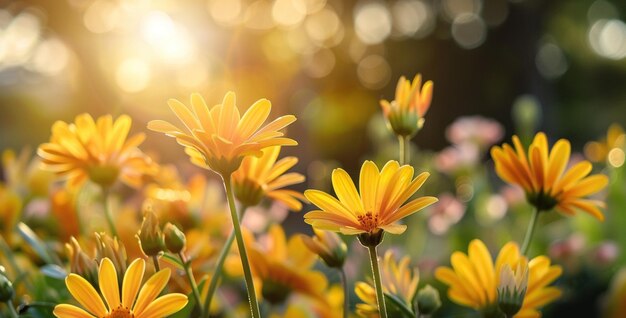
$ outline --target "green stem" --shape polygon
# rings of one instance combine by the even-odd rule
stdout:
[[[103,205],[105,212],[106,219],[110,229],[113,236],[119,238],[119,236],[114,223],[110,204],[110,192],[108,188],[102,186]]]
[[[210,281],[207,294],[204,303],[204,310],[202,314],[202,318],[208,318],[211,304],[213,296],[216,292],[219,281],[221,277],[224,263],[232,246],[232,244],[235,238],[235,232],[231,231],[220,252],[217,263]],[[241,218],[243,219],[245,213],[248,207],[245,206],[241,206]]]
[[[235,236],[242,264],[251,312],[253,318],[260,318],[260,312],[255,289],[247,253],[235,204],[235,200],[231,183],[231,173],[226,176],[222,175],[224,185],[231,214]]]
[[[19,316],[17,312],[14,307],[13,301],[11,300],[9,300],[7,304],[7,305],[9,308],[10,313],[12,318],[19,318]]]
[[[535,208],[534,212],[531,218],[524,240],[521,251],[523,255],[527,255],[528,250],[534,233],[535,228],[537,224],[538,217],[540,213],[539,209]]]
[[[387,318],[386,306],[385,301],[381,278],[376,249],[376,246],[369,246],[368,248],[372,269],[374,282],[377,295],[377,300],[380,318]]]
[[[344,293],[344,295],[343,318],[348,318],[349,316],[349,293],[347,277],[344,269],[342,266],[339,270],[340,277]]]
[[[158,259],[158,256],[157,255],[153,255],[152,258],[155,269],[155,272],[159,272],[160,271],[160,267]]]
[[[192,289],[192,293],[195,299],[197,305],[201,310],[202,312],[202,305],[200,293],[194,277],[193,273],[191,269],[191,262],[187,262],[187,261],[181,251],[180,253],[179,251],[178,255],[182,263],[187,277],[190,285]]]
[[[410,137],[408,136],[398,136],[399,146],[399,161],[400,165],[409,164],[410,164]]]

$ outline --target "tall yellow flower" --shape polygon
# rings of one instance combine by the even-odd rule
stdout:
[[[121,297],[115,267],[108,258],[104,258],[100,263],[98,279],[102,296],[81,276],[74,274],[69,274],[66,279],[67,288],[84,309],[68,304],[61,304],[56,306],[53,312],[56,317],[63,318],[92,318],[96,317],[113,318],[158,318],[168,316],[181,310],[187,303],[187,296],[177,293],[168,294],[158,297],[170,278],[170,269],[164,269],[156,273],[141,286],[145,268],[145,263],[143,259],[137,259],[131,263],[123,279]]]
[[[405,304],[408,308],[412,307],[411,303],[416,293],[419,282],[419,273],[417,268],[410,268],[410,259],[407,255],[403,257],[397,262],[393,252],[388,250],[384,256],[381,271],[384,292],[395,296]],[[376,298],[376,292],[374,288],[371,284],[363,282],[357,282],[355,286],[355,291],[357,295],[364,303],[357,304],[356,312],[362,317],[370,317],[375,318],[379,317],[378,312]]]
[[[423,117],[429,108],[432,100],[433,85],[433,81],[426,81],[422,87],[422,81],[421,74],[417,74],[412,81],[408,80],[403,76],[399,79],[396,87],[395,98],[393,101],[381,100],[380,104],[389,129],[399,136],[414,136],[423,125],[424,121]]]
[[[42,158],[44,168],[66,177],[71,186],[78,186],[88,179],[104,187],[110,186],[119,179],[128,185],[138,187],[141,183],[141,176],[154,170],[151,160],[137,148],[146,137],[142,132],[127,139],[131,124],[131,118],[126,115],[120,115],[114,122],[111,115],[99,117],[96,122],[89,114],[82,114],[77,116],[74,123],[68,124],[62,121],[56,121],[52,127],[52,135],[49,143],[45,143],[40,146],[37,152]]]
[[[389,161],[380,172],[377,165],[370,161],[366,161],[362,166],[360,173],[359,185],[360,195],[347,172],[342,169],[335,169],[332,173],[332,182],[337,198],[319,190],[307,190],[304,194],[306,198],[321,209],[309,212],[305,215],[305,222],[320,230],[328,230],[350,235],[359,234],[366,234],[372,236],[381,236],[384,231],[394,234],[401,234],[406,230],[406,226],[396,223],[401,219],[414,213],[436,202],[438,198],[427,196],[418,198],[404,204],[423,184],[429,176],[428,172],[423,172],[413,179],[414,171],[413,167],[406,165],[400,166],[397,161]]]
[[[232,181],[236,198],[242,203],[248,206],[252,206],[256,205],[265,197],[281,202],[294,211],[299,211],[302,207],[300,200],[304,200],[303,194],[292,190],[282,189],[285,187],[303,182],[305,178],[302,174],[293,172],[284,174],[285,172],[294,166],[299,160],[295,157],[290,156],[277,161],[281,148],[280,146],[274,146],[263,149],[260,157],[249,156],[245,157],[240,168],[232,174]]]
[[[228,92],[221,103],[209,109],[201,95],[196,93],[191,95],[191,101],[192,111],[179,101],[174,99],[168,101],[169,106],[186,128],[181,129],[163,120],[154,120],[148,123],[148,128],[154,131],[161,132],[176,139],[178,143],[185,147],[185,152],[190,156],[191,162],[203,168],[213,170],[224,176],[228,176],[238,168],[246,155],[253,155],[260,156],[263,148],[279,145],[297,145],[296,141],[283,137],[284,133],[278,131],[297,120],[293,115],[282,116],[262,127],[271,110],[271,103],[266,99],[257,100],[241,117],[239,110],[235,104],[236,95],[232,92]]]
[[[446,267],[440,267],[435,270],[435,277],[440,281],[449,286],[448,297],[455,303],[481,311],[485,317],[498,317],[498,293],[497,289],[501,282],[502,272],[505,268],[516,269],[519,264],[524,264],[523,260],[524,256],[520,254],[519,248],[515,243],[509,242],[501,249],[494,264],[491,255],[482,241],[475,239],[469,244],[469,250],[467,254],[457,251],[452,254],[451,259],[452,268]],[[562,294],[557,288],[548,286],[562,274],[561,266],[550,264],[550,260],[545,256],[537,256],[528,262],[528,277],[526,293],[520,310],[514,317],[518,318],[527,317],[540,317],[539,308],[544,306],[558,298]]]
[[[324,295],[328,283],[324,274],[312,268],[317,256],[306,248],[300,237],[296,236],[287,239],[284,231],[280,225],[274,225],[269,229],[267,237],[263,241],[268,244],[255,243],[251,234],[247,235],[247,244],[253,273],[264,299],[272,303],[284,303],[291,294],[300,294],[324,302],[326,301]]]
[[[513,135],[513,142],[514,148],[507,144],[492,147],[491,154],[495,163],[496,172],[504,181],[522,187],[526,193],[527,200],[540,211],[547,211],[554,208],[563,214],[572,215],[579,209],[588,213],[600,220],[605,218],[599,208],[604,206],[603,202],[584,198],[598,192],[608,184],[608,178],[604,175],[599,174],[588,176],[593,166],[587,161],[582,161],[567,169],[570,156],[570,142],[564,139],[558,140],[550,151],[545,133],[537,133],[527,154],[518,137]]]

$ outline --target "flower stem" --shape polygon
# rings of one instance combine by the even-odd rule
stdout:
[[[249,302],[253,318],[260,318],[260,313],[258,301],[257,301],[255,288],[253,282],[252,275],[241,228],[235,204],[235,200],[231,183],[231,173],[226,176],[222,175],[224,185],[231,214],[235,236],[242,264]]]
[[[16,310],[15,309],[14,305],[12,300],[9,300],[8,304],[7,302],[7,308],[8,306],[12,318],[19,318],[19,316]]]
[[[231,231],[220,252],[217,263],[210,281],[207,294],[204,302],[204,306],[202,316],[204,318],[209,318],[209,312],[212,300],[214,294],[217,289],[218,283],[221,277],[224,263],[232,246],[232,244],[235,238],[235,232]],[[241,206],[241,216],[242,220],[247,208],[247,206]]]
[[[540,213],[539,209],[535,208],[534,212],[531,218],[524,240],[521,251],[523,255],[527,255],[528,250],[534,233],[535,228],[537,224],[538,217]]]
[[[409,164],[410,164],[410,137],[408,136],[398,136],[399,146],[399,161],[400,165]]]
[[[201,298],[193,273],[191,269],[191,263],[186,260],[184,255],[180,252],[179,251],[178,255],[183,265],[185,273],[188,279],[190,285],[192,289],[192,293],[195,299],[197,305],[200,309],[202,312],[202,305]]]
[[[158,259],[158,256],[157,255],[153,255],[152,258],[155,269],[155,273],[156,272],[160,271],[160,267]]]
[[[108,188],[106,187],[102,187],[102,193],[103,205],[107,222],[113,236],[119,238],[119,236],[114,223],[110,204],[110,192]]]
[[[349,293],[347,277],[344,269],[342,266],[339,270],[340,277],[342,284],[344,295],[343,318],[348,318],[349,316]]]
[[[369,246],[368,248],[372,269],[374,282],[377,295],[377,300],[380,318],[387,318],[386,306],[385,301],[382,285],[380,272],[377,255],[376,246]]]

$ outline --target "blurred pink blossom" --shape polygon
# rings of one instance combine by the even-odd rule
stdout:
[[[594,250],[592,255],[592,259],[594,264],[603,265],[611,265],[616,260],[620,253],[618,245],[614,242],[610,241],[605,241],[597,246]]]
[[[581,254],[586,244],[586,240],[584,236],[580,234],[573,234],[567,238],[553,243],[549,248],[549,255],[553,258],[563,260],[567,260],[577,256]]]
[[[445,173],[452,173],[462,168],[475,166],[478,163],[480,154],[478,148],[473,144],[466,143],[452,146],[443,149],[435,158],[435,165],[438,170]]]
[[[459,201],[456,197],[448,193],[445,193],[439,196],[439,202],[433,206],[428,222],[428,226],[432,233],[439,235],[445,234],[451,226],[459,222],[465,213],[466,208],[464,204]]]
[[[447,128],[446,133],[447,139],[452,143],[457,145],[462,144],[469,143],[477,145],[479,148],[484,149],[494,144],[502,138],[504,131],[502,125],[494,120],[482,117],[483,116],[468,116],[464,117],[461,117],[456,120]]]

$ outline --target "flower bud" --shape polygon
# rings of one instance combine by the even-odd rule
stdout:
[[[168,222],[164,227],[163,232],[165,245],[168,251],[172,253],[180,253],[185,247],[186,243],[186,239],[185,235],[179,228],[172,224]]]
[[[507,317],[511,317],[518,313],[523,304],[528,284],[528,277],[529,273],[527,260],[523,257],[518,264],[515,271],[511,268],[509,264],[505,264],[500,271],[500,280],[497,289],[497,299],[499,308]]]
[[[347,254],[347,247],[338,234],[333,232],[314,229],[315,236],[311,237],[303,235],[301,237],[304,244],[314,253],[321,257],[325,264],[330,267],[337,268],[342,268]]]
[[[98,264],[96,260],[85,253],[82,249],[77,240],[73,237],[70,237],[70,242],[65,245],[70,264],[70,271],[86,279],[90,284],[96,288],[99,286],[98,279]]]
[[[128,264],[127,256],[125,246],[119,241],[117,237],[112,237],[104,233],[95,233],[96,241],[97,244],[96,249],[96,262],[99,264],[103,258],[108,258],[112,261],[116,268],[117,274],[119,281],[122,281]]]
[[[0,266],[0,303],[6,303],[11,300],[14,294],[14,290],[11,282],[6,275],[4,269],[4,267]]]
[[[155,256],[159,254],[163,249],[163,239],[161,231],[158,220],[155,214],[151,211],[145,211],[143,221],[137,236],[139,240],[140,246],[144,254],[148,256]]]
[[[419,290],[416,297],[417,307],[419,311],[420,315],[429,315],[433,313],[441,307],[441,302],[440,295],[437,289],[433,288],[431,285],[427,285]]]

